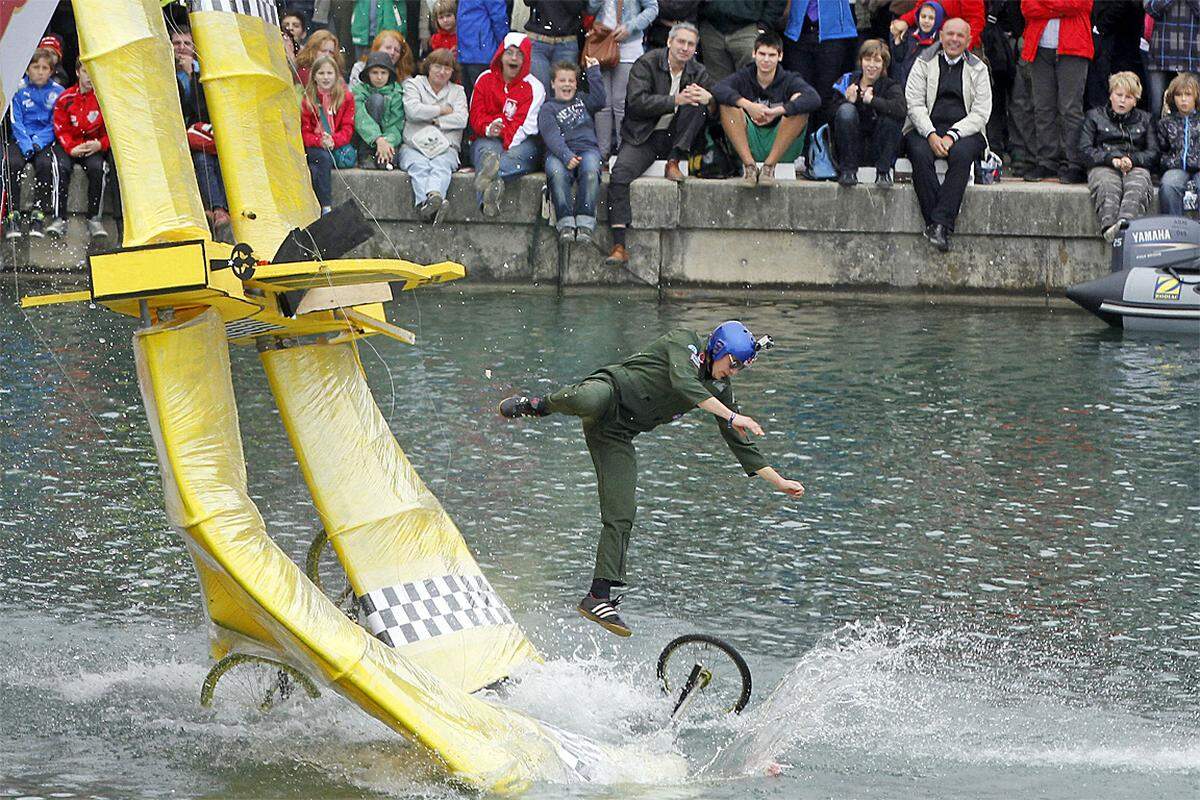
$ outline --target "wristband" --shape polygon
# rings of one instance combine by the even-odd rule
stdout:
[[[732,412],[726,423],[728,428],[732,430],[734,426],[733,427],[733,422],[737,415],[737,414]]]

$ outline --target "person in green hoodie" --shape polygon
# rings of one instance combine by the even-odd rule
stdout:
[[[359,164],[361,168],[393,169],[398,166],[399,148],[402,142],[405,117],[402,83],[397,82],[394,67],[389,56],[381,51],[370,55],[366,63],[365,79],[352,87],[355,103],[355,123],[356,141],[359,151]]]

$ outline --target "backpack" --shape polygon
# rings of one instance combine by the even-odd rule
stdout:
[[[825,124],[821,126],[811,138],[806,158],[805,177],[810,180],[833,180],[837,175],[831,152],[829,125]]]

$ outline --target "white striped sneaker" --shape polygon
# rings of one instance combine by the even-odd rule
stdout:
[[[620,596],[614,599],[602,599],[594,597],[590,593],[581,600],[577,610],[583,617],[600,625],[610,632],[623,637],[629,637],[632,631],[621,618],[616,609],[622,600]]]

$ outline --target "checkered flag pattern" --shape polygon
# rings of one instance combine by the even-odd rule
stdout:
[[[236,13],[258,17],[278,27],[279,22],[278,13],[275,3],[270,0],[190,0],[189,7],[190,12],[215,11],[220,11]]]
[[[474,627],[513,624],[514,618],[484,576],[480,575],[446,575],[374,590],[359,598],[365,617],[366,627],[375,636],[390,646],[397,647]]]

